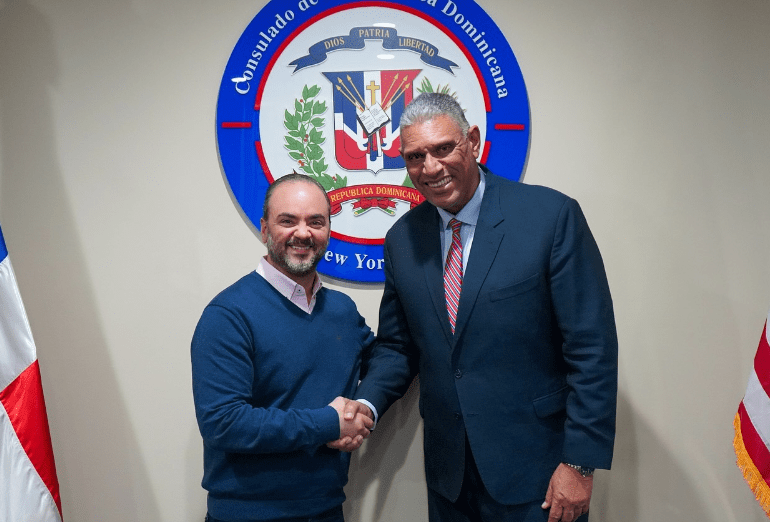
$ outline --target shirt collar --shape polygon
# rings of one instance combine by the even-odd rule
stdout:
[[[266,255],[259,262],[256,272],[260,275],[283,296],[299,306],[297,298],[297,292],[301,291],[301,301],[307,306],[307,299],[304,293],[304,288],[289,277],[281,272],[266,260]],[[311,302],[308,308],[311,312],[315,303],[315,299],[318,292],[322,287],[321,279],[316,275],[312,291]]]
[[[442,230],[449,227],[449,221],[454,218],[463,223],[474,226],[477,224],[485,188],[485,176],[483,170],[479,167],[479,183],[475,192],[470,201],[455,215],[452,214],[441,208],[436,207],[442,219]]]

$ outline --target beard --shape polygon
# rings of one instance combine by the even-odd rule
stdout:
[[[316,245],[315,241],[311,238],[304,241],[293,239],[289,240],[283,245],[277,245],[272,236],[268,230],[266,245],[270,259],[278,266],[295,276],[305,276],[315,271],[318,263],[323,256],[328,245],[328,238],[322,245]],[[291,259],[288,250],[291,246],[296,246],[313,248],[317,247],[317,251],[309,258],[303,261],[296,262]]]

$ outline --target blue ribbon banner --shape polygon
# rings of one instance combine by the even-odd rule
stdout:
[[[458,67],[458,65],[450,60],[439,56],[438,48],[426,41],[409,37],[399,36],[396,29],[377,27],[358,27],[351,29],[349,34],[325,39],[311,46],[307,55],[289,63],[295,67],[294,73],[309,66],[316,65],[325,61],[328,53],[342,49],[355,50],[364,49],[366,40],[381,40],[384,50],[404,50],[418,53],[422,61],[427,64],[447,71],[452,73],[451,67]]]

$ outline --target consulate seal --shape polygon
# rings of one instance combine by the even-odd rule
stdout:
[[[329,247],[317,270],[332,278],[361,283],[383,283],[383,245],[385,234],[396,219],[424,200],[410,182],[399,153],[400,141],[399,119],[406,105],[421,92],[444,92],[453,95],[465,110],[469,122],[479,125],[482,139],[481,161],[497,174],[519,181],[523,173],[530,139],[529,105],[523,77],[511,48],[497,26],[476,2],[465,0],[346,1],[342,0],[272,0],[257,14],[240,37],[228,61],[219,90],[216,127],[219,156],[229,188],[249,221],[256,227],[260,220],[266,188],[279,176],[295,171],[313,177],[326,189],[332,203],[332,229]]]

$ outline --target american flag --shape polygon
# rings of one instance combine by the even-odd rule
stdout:
[[[740,405],[734,420],[735,433],[734,444],[738,465],[761,506],[770,518],[770,344],[768,340],[767,324],[770,319],[769,315],[762,334],[745,395]]]

